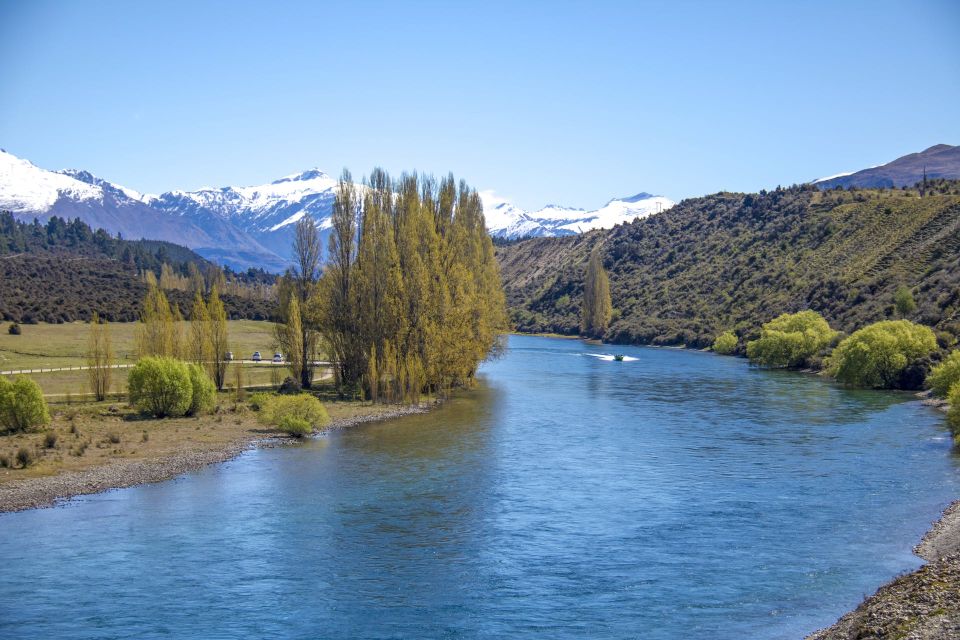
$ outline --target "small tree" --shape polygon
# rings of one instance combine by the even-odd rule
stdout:
[[[738,343],[737,335],[730,331],[726,331],[716,337],[713,346],[713,351],[719,354],[726,355],[732,354],[736,348]]]
[[[97,401],[103,401],[109,391],[112,375],[112,362],[114,357],[111,338],[107,325],[101,322],[98,314],[94,312],[91,319],[90,333],[88,339],[87,355],[88,377],[91,390]]]
[[[807,363],[809,359],[830,344],[837,334],[816,311],[806,310],[795,314],[784,314],[762,325],[760,338],[747,343],[747,354],[752,363],[768,367],[800,367]]]
[[[156,417],[169,417],[183,416],[192,406],[193,385],[188,367],[181,361],[167,357],[147,357],[140,360],[132,369],[129,376],[129,390],[130,402],[143,412],[151,414]]]
[[[901,318],[908,316],[916,310],[916,304],[912,294],[909,288],[901,285],[896,291],[894,295],[894,304],[896,311]]]
[[[31,430],[49,424],[50,418],[46,402],[39,386],[36,382],[24,376],[17,376],[12,382],[6,378],[0,377],[0,427],[10,432],[17,432]]]
[[[878,322],[858,330],[841,342],[829,357],[827,371],[841,382],[863,387],[876,388],[889,388],[897,386],[900,376],[911,363],[928,356],[938,349],[934,332],[930,328],[904,320]]]
[[[927,384],[931,389],[934,395],[942,398],[946,397],[950,389],[960,381],[960,350],[951,352],[946,359],[938,365],[933,368],[927,378]]]
[[[21,335],[21,327],[19,323],[14,322],[9,325],[8,332],[11,335]]]

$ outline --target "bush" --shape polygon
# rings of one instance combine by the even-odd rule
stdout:
[[[931,389],[934,395],[941,397],[946,397],[953,385],[960,381],[960,350],[952,352],[941,364],[934,367],[927,378],[926,383]]]
[[[717,336],[713,344],[713,351],[719,354],[726,355],[732,354],[736,349],[738,342],[737,336],[733,332],[727,331]]]
[[[270,401],[274,396],[273,394],[266,392],[253,393],[249,398],[249,406],[255,411],[261,411]]]
[[[286,415],[280,419],[278,426],[279,430],[295,437],[302,437],[310,434],[312,430],[310,423],[306,420],[292,415]]]
[[[21,328],[19,324],[14,322],[9,325],[8,332],[11,335],[21,335]]]
[[[216,389],[214,383],[204,369],[200,366],[196,364],[187,364],[192,389],[192,393],[190,406],[187,412],[190,415],[199,415],[213,409],[216,403]]]
[[[902,318],[912,313],[916,310],[916,304],[911,292],[910,289],[905,286],[900,286],[896,291],[894,295],[894,305],[897,312]]]
[[[22,468],[26,468],[35,462],[35,458],[33,452],[29,449],[21,446],[16,453],[16,459]]]
[[[24,376],[17,376],[12,382],[5,378],[0,378],[0,427],[11,432],[25,431],[49,424],[50,418],[46,402],[39,386],[32,380]]]
[[[793,368],[803,366],[810,358],[829,345],[836,333],[816,311],[807,310],[793,314],[784,314],[762,325],[760,338],[747,344],[747,354],[751,362],[762,366],[773,367],[789,367]]]
[[[46,433],[44,440],[44,447],[49,449],[55,448],[58,438],[57,433],[50,431]]]
[[[278,389],[278,393],[284,395],[295,395],[301,393],[302,390],[301,383],[293,378],[288,376],[284,380]]]
[[[949,404],[948,415],[948,424],[950,425],[955,441],[960,445],[960,381],[951,386],[947,396]]]
[[[326,425],[329,421],[329,417],[321,402],[314,396],[307,394],[288,396],[261,394],[256,394],[260,408],[259,420],[263,423],[277,427],[282,430],[298,435],[305,435],[315,429]]]
[[[937,350],[936,338],[930,328],[904,320],[878,322],[858,330],[839,344],[828,361],[828,372],[842,382],[862,387],[879,388],[910,388],[901,382],[901,376],[908,367]]]
[[[157,417],[182,416],[191,408],[193,389],[189,369],[184,362],[168,357],[144,357],[132,368],[129,377],[129,401],[141,411]]]

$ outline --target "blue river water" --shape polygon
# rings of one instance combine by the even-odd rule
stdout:
[[[920,566],[910,550],[945,506],[960,494],[960,468],[941,415],[904,394],[846,390],[815,376],[753,369],[742,360],[679,350],[616,347],[636,361],[615,362],[593,357],[614,349],[573,340],[513,336],[506,356],[482,366],[482,384],[429,414],[335,432],[298,446],[262,449],[171,481],[74,499],[59,507],[0,515],[0,638],[595,638],[687,639],[797,638],[828,624],[896,574]]]

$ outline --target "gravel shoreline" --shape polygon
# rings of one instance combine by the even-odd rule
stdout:
[[[214,450],[200,451],[184,451],[158,459],[114,462],[110,464],[81,471],[70,471],[51,476],[24,479],[0,484],[0,513],[13,512],[30,509],[50,507],[76,496],[92,494],[149,483],[161,482],[202,468],[208,465],[228,461],[253,448],[276,446],[293,442],[290,438],[253,436],[244,441],[232,443]],[[378,422],[429,411],[435,404],[423,404],[399,408],[387,412],[338,420],[325,427],[322,432],[347,428],[370,422]]]
[[[960,499],[948,506],[913,551],[928,562],[916,571],[899,576],[880,588],[872,595],[868,597],[854,610],[844,615],[831,627],[817,631],[808,636],[806,640],[878,640],[892,638],[907,640],[955,640],[960,637]]]

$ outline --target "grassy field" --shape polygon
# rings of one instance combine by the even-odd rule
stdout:
[[[89,324],[79,323],[22,325],[22,335],[9,335],[5,329],[0,334],[0,371],[84,366]],[[289,373],[285,367],[273,365],[269,361],[277,345],[273,335],[273,322],[240,320],[229,322],[229,345],[236,358],[249,359],[254,351],[260,351],[267,361],[259,364],[247,363],[231,365],[228,374],[228,384],[232,387],[235,383],[234,367],[241,366],[244,387],[276,386]],[[65,403],[84,399],[89,394],[87,371],[56,371],[30,374],[52,402]],[[135,364],[135,323],[110,323],[109,328],[117,364]],[[110,393],[120,396],[126,393],[128,369],[114,369]]]

